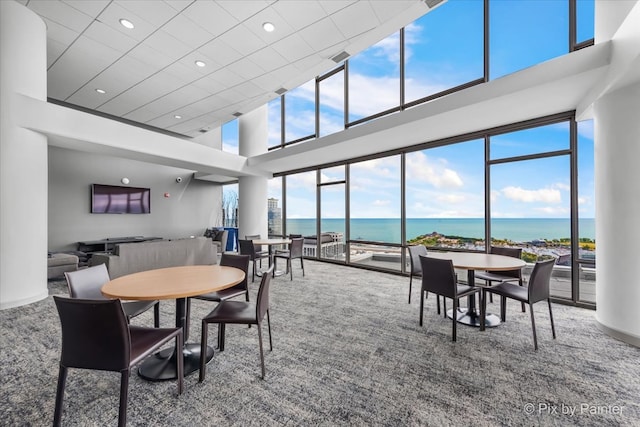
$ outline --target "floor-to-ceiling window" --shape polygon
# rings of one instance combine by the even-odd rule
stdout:
[[[577,264],[579,280],[578,300],[590,303],[595,303],[595,284],[596,274],[595,251],[595,190],[594,167],[594,152],[593,119],[577,123],[577,187],[577,195],[578,235],[579,246]]]
[[[319,170],[317,175],[319,200],[320,233],[316,237],[315,242],[310,238],[308,243],[316,243],[317,249],[317,256],[322,259],[345,261],[346,251],[347,227],[346,182],[346,166],[338,166]]]

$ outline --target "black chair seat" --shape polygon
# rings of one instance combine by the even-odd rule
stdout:
[[[250,324],[256,324],[256,308],[255,304],[242,301],[225,301],[224,304],[220,304],[202,319],[206,321],[213,320],[215,321],[210,323],[227,323]]]
[[[523,302],[527,302],[528,298],[528,289],[529,288],[510,283],[504,282],[491,288],[491,293],[498,295],[503,296]]]
[[[504,282],[519,281],[520,279],[516,277],[508,276],[495,273],[487,271],[488,272],[478,272],[475,274],[475,278],[489,281]]]
[[[205,300],[215,302],[219,302],[228,299],[234,298],[240,296],[247,296],[247,291],[239,289],[229,288],[231,289],[226,289],[219,291],[200,295],[196,297],[196,299]]]
[[[155,351],[160,346],[175,338],[181,332],[180,328],[150,328],[135,326],[129,326],[131,338],[131,345],[130,350],[131,358],[130,365],[134,365]]]

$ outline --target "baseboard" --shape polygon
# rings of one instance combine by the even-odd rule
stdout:
[[[596,324],[601,331],[614,338],[634,346],[640,348],[640,337],[635,335],[626,333],[609,327],[601,323],[596,319]]]

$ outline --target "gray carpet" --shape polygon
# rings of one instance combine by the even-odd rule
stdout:
[[[197,383],[197,373],[185,378],[185,393],[177,397],[175,381],[152,383],[132,374],[129,391],[128,425],[152,426],[221,425],[251,426],[308,425],[393,425],[585,425],[640,425],[640,350],[602,334],[595,326],[593,311],[554,304],[558,340],[552,340],[546,304],[538,304],[535,309],[540,349],[533,351],[529,313],[522,314],[517,303],[509,304],[506,323],[482,333],[476,328],[459,325],[457,343],[451,342],[451,322],[436,314],[434,296],[427,298],[424,327],[418,325],[418,290],[414,288],[413,304],[407,304],[408,278],[308,261],[305,279],[294,266],[294,282],[283,276],[272,281],[271,314],[274,350],[266,353],[267,378],[261,381],[256,327],[228,326],[226,351],[214,355],[204,383]],[[46,300],[20,308],[0,311],[2,334],[0,341],[0,425],[50,426],[54,408],[60,341],[60,326],[51,296]],[[62,425],[96,426],[117,425],[119,375],[115,373],[71,370],[68,377]],[[192,307],[191,341],[199,341],[200,319],[212,306],[196,300]],[[161,304],[162,322],[172,325],[174,305],[168,301]],[[65,282],[49,282],[50,294],[66,294]],[[134,324],[152,325],[152,312],[134,319]],[[499,312],[499,304],[493,303],[489,311]],[[215,343],[215,326],[210,332],[210,341]]]

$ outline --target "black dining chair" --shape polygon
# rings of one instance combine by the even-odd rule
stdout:
[[[410,268],[411,266],[410,275],[409,292],[408,303],[411,304],[412,284],[412,279],[415,277],[422,277],[422,268],[419,256],[427,256],[427,248],[423,245],[413,245],[408,247],[410,258]],[[437,302],[437,313],[440,314],[441,313],[440,304],[440,296],[436,294]],[[421,297],[428,297],[428,292],[421,292]],[[446,311],[446,301],[445,303],[445,313]]]
[[[535,265],[529,280],[528,286],[524,287],[508,282],[501,283],[493,287],[482,287],[481,331],[485,329],[486,302],[486,293],[491,293],[501,297],[501,321],[506,322],[506,299],[510,298],[529,305],[533,335],[534,349],[538,350],[537,338],[533,308],[533,304],[546,300],[548,304],[553,339],[556,339],[556,335],[551,305],[549,287],[550,280],[555,262],[555,258],[543,261],[538,261]]]
[[[475,273],[475,278],[484,280],[488,286],[492,286],[494,282],[500,283],[511,282],[518,282],[519,286],[523,286],[522,269],[513,269],[515,270],[499,271],[481,271]],[[497,246],[491,246],[489,253],[491,254],[507,256],[519,259],[521,259],[522,253],[522,248],[513,248]],[[526,311],[524,302],[522,305],[522,312]],[[493,302],[492,294],[489,294],[490,302]]]
[[[71,272],[64,272],[67,283],[69,292],[71,298],[92,299],[108,299],[102,295],[101,290],[102,286],[111,280],[105,264],[98,264],[98,265]],[[128,320],[145,312],[153,307],[154,311],[154,326],[158,329],[160,316],[159,307],[159,301],[139,301],[122,301],[122,306]]]
[[[278,258],[286,260],[287,266],[287,272],[290,272],[291,280],[293,280],[292,260],[299,259],[300,261],[303,277],[305,275],[304,271],[303,256],[303,238],[292,238],[288,250],[276,250],[274,257],[274,265],[276,265]],[[277,267],[274,269],[277,270]]]
[[[258,253],[255,249],[256,247],[251,240],[245,239],[239,240],[240,250],[240,254],[249,256],[249,258],[253,265],[252,272],[252,282],[255,281],[256,271],[256,262],[260,260],[260,264],[262,258],[269,258],[269,254],[265,252]]]
[[[207,350],[208,325],[212,323],[217,323],[219,336],[218,341],[220,351],[224,351],[226,328],[226,324],[234,324],[257,325],[258,332],[261,366],[262,380],[265,376],[265,370],[262,333],[262,326],[263,320],[266,314],[269,337],[270,350],[272,350],[272,342],[269,309],[269,295],[270,283],[274,267],[272,264],[267,271],[263,274],[255,303],[249,302],[229,300],[222,301],[207,315],[203,318],[202,323],[201,353]],[[200,367],[199,380],[201,382],[205,379],[206,371],[206,363],[205,358],[202,358]]]
[[[133,326],[129,325],[120,300],[96,300],[69,298],[53,296],[58,311],[62,330],[62,345],[53,424],[58,427],[61,422],[63,400],[68,369],[73,368],[120,372],[121,376],[118,425],[125,426],[128,394],[128,385],[131,368],[165,344],[174,339],[176,348],[181,348],[183,340],[182,328],[153,328]],[[183,357],[177,357],[178,395],[183,392]]]
[[[479,292],[479,288],[458,283],[452,261],[448,259],[438,259],[420,255],[419,257],[422,269],[422,279],[419,326],[423,325],[423,316],[424,298],[422,298],[422,293],[427,291],[443,297],[443,299],[449,298],[453,299],[452,333],[452,341],[457,341],[457,315],[460,298],[472,295]]]

